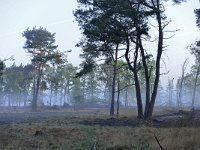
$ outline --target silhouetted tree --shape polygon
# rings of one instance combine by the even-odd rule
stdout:
[[[107,56],[110,56],[114,63],[115,64],[116,57],[120,48],[126,48],[124,54],[130,70],[132,71],[135,83],[135,87],[137,100],[138,112],[138,117],[147,119],[151,118],[153,111],[154,106],[157,93],[158,86],[160,74],[160,62],[163,50],[163,31],[166,26],[169,22],[165,22],[166,17],[164,14],[164,8],[162,0],[151,1],[153,0],[143,0],[145,1],[137,0],[126,0],[110,1],[106,0],[104,1],[78,0],[80,8],[75,11],[75,15],[83,31],[84,38],[83,41],[88,41],[82,47],[84,48],[86,53],[92,54],[93,58],[96,58],[103,54]],[[149,26],[151,18],[154,18],[157,24],[158,37],[156,54],[154,67],[156,71],[152,72],[152,66],[148,65],[148,61],[151,56],[145,48],[143,43],[145,40],[144,36],[148,40],[150,38],[149,33],[150,26]],[[141,93],[141,89],[140,85],[138,72],[142,66],[144,70],[145,78],[146,97],[145,106],[145,113],[143,113],[143,109]],[[155,77],[152,86],[150,83],[150,80],[153,75]],[[113,103],[111,103],[111,116],[113,113]],[[113,74],[117,74],[115,68]],[[111,53],[115,57],[108,55]],[[151,85],[153,90],[151,92]],[[89,43],[89,49],[87,48]],[[140,57],[142,61],[139,61]],[[113,82],[114,87],[115,82]],[[114,100],[112,98],[111,102]]]

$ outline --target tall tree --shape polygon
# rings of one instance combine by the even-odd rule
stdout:
[[[33,86],[33,95],[32,106],[32,110],[35,111],[37,110],[38,94],[41,81],[43,75],[43,71],[48,62],[59,63],[61,62],[61,57],[60,53],[56,50],[58,46],[56,45],[55,44],[55,33],[52,34],[45,29],[41,27],[39,28],[34,27],[33,29],[28,29],[21,35],[26,38],[26,40],[23,48],[27,50],[27,51],[31,56],[31,60],[35,69],[35,72]]]
[[[81,42],[77,45],[82,47],[84,52],[82,56],[86,59],[90,60],[94,58],[100,58],[103,56],[106,61],[111,63],[113,67],[112,85],[111,100],[110,115],[114,115],[115,90],[116,84],[116,79],[117,71],[116,73],[117,66],[117,62],[119,55],[119,46],[122,40],[121,36],[122,32],[119,32],[123,30],[124,29],[122,29],[118,20],[114,18],[112,18],[113,13],[108,8],[112,7],[113,1],[103,1],[99,2],[95,0],[93,4],[92,1],[88,0],[86,3],[83,1],[78,1],[81,6],[86,5],[76,10],[74,14],[79,24],[83,30],[84,37],[82,42]],[[97,13],[102,11],[103,9],[104,13],[105,14]],[[90,6],[94,8],[95,9],[89,9]],[[120,2],[117,3],[120,4]],[[90,62],[92,61],[87,61]]]
[[[136,93],[138,110],[138,117],[147,119],[151,118],[156,98],[160,74],[160,62],[163,50],[163,31],[167,23],[164,22],[165,19],[163,2],[160,0],[151,1],[153,0],[143,0],[145,1],[137,0],[120,0],[116,1],[112,0],[95,1],[89,0],[78,0],[80,7],[76,10],[75,15],[79,23],[83,30],[84,35],[89,32],[95,34],[84,37],[90,41],[95,41],[95,48],[104,48],[104,54],[109,52],[110,48],[112,50],[111,53],[115,53],[112,51],[121,47],[126,47],[125,56],[126,60],[128,64],[129,68],[133,73],[135,84]],[[150,89],[150,79],[152,76],[152,67],[147,65],[148,63],[149,53],[144,46],[144,37],[149,38],[150,21],[153,17],[156,20],[158,28],[157,29],[158,33],[157,50],[156,50],[154,79],[152,93]],[[141,93],[140,84],[138,75],[138,71],[141,65],[144,69],[146,90],[145,113],[143,113],[143,109]],[[141,57],[142,63],[138,63]],[[92,52],[96,54],[93,47]],[[134,53],[131,52],[134,47]],[[96,24],[99,24],[98,29]],[[92,29],[92,31],[87,28]]]

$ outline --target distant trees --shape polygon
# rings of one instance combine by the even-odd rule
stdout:
[[[32,74],[32,70],[33,72],[31,65],[22,66],[24,65],[16,66],[14,63],[13,65],[4,69],[4,73],[1,80],[1,92],[0,90],[1,98],[1,103],[3,103],[9,106],[10,107],[14,105],[21,106],[23,101],[23,105],[25,106],[27,105],[29,101],[28,101],[30,94],[29,96],[31,89],[30,89],[32,82],[33,77]]]
[[[20,98],[21,89],[20,86],[20,82],[21,84],[23,79],[22,74],[22,66],[17,67],[14,63],[11,67],[7,68],[6,67],[5,73],[5,77],[4,79],[6,84],[5,85],[5,91],[8,98],[8,106],[11,107],[11,103],[14,96],[15,98],[15,102],[19,100]]]
[[[56,45],[55,44],[55,33],[53,34],[49,32],[45,29],[41,27],[37,29],[35,26],[33,29],[28,29],[22,34],[26,39],[25,43],[23,48],[27,50],[27,51],[31,56],[32,57],[31,60],[33,65],[35,69],[33,81],[33,94],[32,107],[33,111],[36,111],[37,109],[38,94],[40,85],[42,79],[43,73],[43,71],[46,66],[48,62],[54,63],[60,63],[61,61],[61,54],[56,50],[58,46]]]

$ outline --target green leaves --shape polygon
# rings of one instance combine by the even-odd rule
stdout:
[[[48,61],[55,60],[54,62],[58,63],[60,62],[59,58],[61,57],[57,51],[53,51],[57,49],[58,45],[55,45],[55,33],[52,34],[45,29],[41,27],[37,29],[36,27],[33,27],[33,29],[28,29],[21,35],[26,38],[26,40],[23,48],[28,50],[26,51],[32,55],[32,62],[39,64],[37,63],[44,64],[48,62]]]
[[[36,27],[33,27],[33,29],[28,29],[21,35],[26,38],[26,41],[24,47],[26,49],[40,49],[42,51],[46,51],[46,49],[55,49],[59,46],[55,45],[54,46],[55,40],[55,33],[52,34],[45,29],[41,27],[37,29]]]

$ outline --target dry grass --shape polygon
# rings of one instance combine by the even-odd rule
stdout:
[[[131,127],[132,126],[111,126],[89,125],[85,125],[80,122],[85,120],[102,119],[109,119],[108,114],[102,112],[97,115],[81,116],[60,117],[54,118],[44,121],[40,123],[32,122],[22,124],[0,125],[0,150],[90,150],[93,144],[97,146],[97,150],[160,150],[159,146],[154,137],[154,133],[155,134],[164,148],[166,150],[200,150],[200,129],[198,126],[182,127],[178,128],[173,126],[168,128],[157,128],[149,126],[143,125]],[[132,118],[137,116],[133,114],[136,110],[127,109],[129,110],[123,110],[120,116],[119,120],[125,116]],[[192,121],[190,117],[185,120],[179,121],[180,125],[182,123],[186,124],[187,122],[191,124]],[[159,114],[159,111],[156,112]]]

